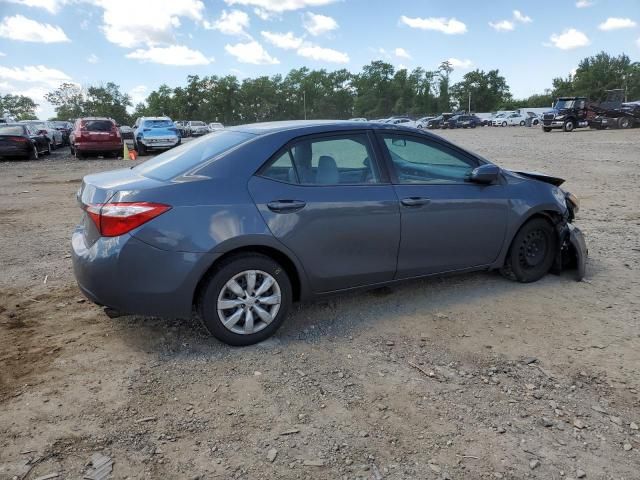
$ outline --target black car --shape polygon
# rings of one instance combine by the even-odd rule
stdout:
[[[123,140],[134,140],[134,131],[131,127],[127,126],[120,126],[119,129]]]
[[[30,130],[30,125],[10,123],[0,124],[0,157],[21,158],[32,159],[34,160],[39,158],[41,154],[51,154],[51,145],[47,137],[35,131]]]
[[[443,118],[445,118],[441,115],[427,121],[426,124],[426,128],[429,129],[437,129],[441,128],[443,122]]]
[[[458,121],[458,127],[467,128],[475,128],[478,126],[484,126],[482,119],[481,119],[475,115],[463,115]]]

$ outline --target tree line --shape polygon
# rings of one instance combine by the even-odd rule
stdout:
[[[573,75],[553,79],[551,88],[527,98],[514,98],[505,79],[497,69],[486,72],[478,69],[466,73],[459,82],[452,84],[450,78],[453,68],[449,62],[443,62],[436,70],[426,70],[420,67],[411,70],[399,69],[383,61],[373,61],[356,74],[344,69],[333,71],[309,69],[305,67],[291,70],[287,75],[264,76],[239,80],[235,75],[188,76],[185,86],[172,87],[164,84],[148,95],[145,101],[134,106],[129,95],[121,92],[119,86],[111,82],[86,88],[68,82],[46,95],[46,100],[54,105],[57,118],[66,120],[86,116],[108,116],[123,124],[132,124],[136,117],[168,115],[173,119],[218,121],[228,125],[274,120],[366,117],[370,119],[402,114],[418,116],[468,108],[470,100],[471,111],[487,112],[525,107],[549,107],[557,96],[585,96],[597,101],[604,98],[606,90],[624,87],[630,100],[640,99],[640,63],[631,61],[627,55],[614,56],[603,52],[583,59]],[[26,97],[7,95],[0,97],[0,109],[20,118],[33,116],[37,105]]]

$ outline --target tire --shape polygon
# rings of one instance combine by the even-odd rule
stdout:
[[[525,126],[525,121],[520,121],[519,125],[521,126]]]
[[[505,121],[503,121],[501,125],[502,127],[506,127],[507,126],[507,122]]]
[[[29,159],[27,160],[37,160],[39,159],[39,155],[37,147],[37,146],[35,143],[32,145],[32,149],[27,158]]]
[[[627,117],[622,117],[618,120],[618,124],[619,128],[624,129],[626,129],[631,128],[632,124],[631,120]]]
[[[44,152],[45,155],[51,155],[52,149],[51,150],[51,145],[49,144],[47,144],[47,150],[45,151]]]
[[[207,330],[220,341],[233,346],[246,346],[260,342],[271,336],[280,327],[287,315],[292,301],[292,289],[290,279],[282,266],[269,257],[261,254],[248,253],[233,256],[224,260],[206,277],[197,299],[196,308],[200,319]],[[280,305],[262,303],[254,299],[257,297],[249,297],[250,304],[242,304],[247,298],[247,272],[253,272],[256,276],[254,293],[259,290],[268,275],[275,283],[258,297],[264,299],[268,298],[272,301],[279,295]],[[243,333],[247,326],[247,312],[251,312],[254,328],[253,333]],[[242,297],[235,294],[228,286],[233,279],[243,292]],[[266,322],[261,319],[258,308],[268,314],[274,314],[272,321]],[[229,303],[240,302],[237,306],[219,309],[221,301]],[[231,326],[227,327],[222,321],[226,319]]]
[[[138,155],[143,156],[147,154],[147,151],[145,147],[142,143],[138,142],[133,146],[135,146],[138,153]]]
[[[500,272],[507,278],[523,283],[529,283],[537,281],[547,274],[553,264],[557,250],[557,236],[553,226],[544,218],[534,218],[524,224],[513,239],[503,266]]]
[[[86,158],[86,154],[82,152],[75,149],[75,155],[76,159],[81,160],[87,159]]]
[[[551,132],[552,130],[552,128],[547,127],[543,127],[543,131],[547,133]]]
[[[571,119],[569,119],[564,122],[563,130],[566,132],[571,132],[574,130],[575,126],[575,124],[573,120]]]

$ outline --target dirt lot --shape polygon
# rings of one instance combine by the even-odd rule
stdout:
[[[541,171],[568,178],[566,187],[583,200],[577,223],[586,233],[590,254],[586,281],[577,283],[569,275],[549,276],[536,284],[519,285],[491,272],[419,281],[388,289],[339,297],[319,304],[297,307],[276,337],[258,346],[236,350],[214,341],[194,322],[133,317],[110,320],[96,307],[83,300],[74,283],[68,251],[70,233],[80,213],[73,197],[84,174],[131,165],[130,161],[103,160],[77,161],[61,150],[42,162],[0,162],[0,479],[31,478],[59,472],[59,478],[82,478],[91,455],[99,451],[113,458],[113,478],[209,479],[214,478],[337,478],[406,479],[544,478],[640,479],[640,130],[542,134],[540,130],[514,127],[442,132],[445,136],[507,167]]]

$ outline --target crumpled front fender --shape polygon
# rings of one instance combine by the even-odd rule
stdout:
[[[552,270],[554,273],[559,274],[562,270],[571,269],[575,270],[575,277],[576,281],[580,281],[584,278],[586,271],[586,263],[588,255],[588,250],[584,236],[581,230],[569,222],[557,225],[560,244]]]

